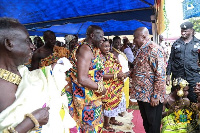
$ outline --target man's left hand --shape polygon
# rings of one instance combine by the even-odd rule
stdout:
[[[159,105],[159,100],[160,99],[151,97],[150,101],[150,105],[154,107]]]

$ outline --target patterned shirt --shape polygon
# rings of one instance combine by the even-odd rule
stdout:
[[[161,47],[158,45],[152,42],[145,43],[147,44],[142,45],[138,52],[134,61],[134,66],[132,78],[133,82],[133,92],[130,96],[139,101],[145,102],[149,102],[150,104],[150,98],[153,96],[159,98],[161,103],[163,103],[166,92],[166,85],[165,76],[166,76],[165,72],[165,68],[164,53]]]

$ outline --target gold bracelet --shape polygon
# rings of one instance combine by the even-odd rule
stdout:
[[[19,133],[14,129],[16,128],[14,128],[11,126],[10,126],[2,131],[4,132],[2,133]]]
[[[40,127],[38,120],[31,114],[25,114],[25,117],[29,117],[32,121],[34,124],[34,128],[31,130],[39,130],[39,125]]]
[[[103,90],[104,85],[103,84],[103,78],[97,83],[98,89],[96,91],[97,93],[101,93]]]
[[[114,73],[114,80],[117,80],[118,79],[117,74],[119,73]]]

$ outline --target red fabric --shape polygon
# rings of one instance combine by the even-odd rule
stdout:
[[[74,128],[70,128],[70,133],[78,133],[78,130],[76,126]]]
[[[145,133],[145,131],[143,125],[143,119],[142,118],[139,110],[134,110],[133,114],[133,118],[132,122],[134,123],[133,131],[136,133]]]

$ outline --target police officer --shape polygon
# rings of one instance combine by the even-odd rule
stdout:
[[[169,85],[170,83],[170,76],[172,72],[172,79],[180,77],[188,81],[189,83],[189,93],[188,98],[189,98],[191,102],[197,102],[197,97],[195,93],[192,91],[194,90],[193,87],[197,84],[195,83],[200,82],[200,68],[198,65],[198,49],[200,49],[200,40],[197,39],[194,35],[193,24],[190,22],[185,22],[180,25],[181,29],[181,37],[173,43],[173,45],[171,49],[171,53],[169,59],[167,69],[167,77],[166,84]]]

